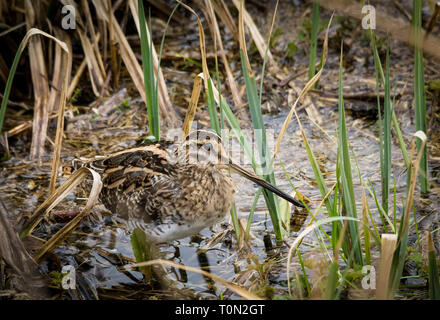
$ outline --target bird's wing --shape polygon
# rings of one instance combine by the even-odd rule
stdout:
[[[142,217],[146,221],[162,220],[165,211],[168,210],[174,200],[179,197],[181,188],[179,183],[175,177],[175,167],[170,161],[170,156],[165,147],[161,144],[155,144],[137,148],[125,150],[103,158],[89,161],[86,165],[100,173],[102,177],[103,187],[100,197],[105,206],[113,212],[118,212],[121,216],[130,215]]]

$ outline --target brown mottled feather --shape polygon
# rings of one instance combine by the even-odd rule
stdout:
[[[205,165],[176,162],[176,154],[168,141],[127,150],[99,159],[88,161],[83,164],[101,173],[103,184],[100,199],[107,208],[122,218],[127,220],[129,227],[142,227],[151,240],[158,242],[163,242],[181,238],[193,234],[223,218],[229,211],[232,204],[234,191],[232,181],[229,175],[210,163]]]

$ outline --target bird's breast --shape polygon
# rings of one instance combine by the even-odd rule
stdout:
[[[193,219],[201,217],[205,219],[212,219],[221,220],[231,208],[234,196],[234,188],[232,180],[230,176],[217,169],[208,167],[204,168],[198,167],[184,173],[181,178],[182,190],[182,197],[186,203],[186,206]]]

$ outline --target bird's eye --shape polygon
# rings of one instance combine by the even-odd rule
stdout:
[[[204,146],[205,150],[209,151],[212,150],[213,147],[211,143],[205,143]]]

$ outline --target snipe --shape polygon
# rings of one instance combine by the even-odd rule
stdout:
[[[197,233],[203,229],[221,221],[231,208],[235,191],[228,169],[241,175],[287,200],[297,206],[304,207],[301,203],[251,172],[232,162],[222,146],[220,137],[213,132],[198,130],[191,133],[183,142],[176,144],[166,141],[126,150],[104,157],[81,163],[101,173],[103,184],[100,199],[109,210],[126,220],[130,229],[138,228],[144,230],[149,240],[159,243],[183,238]]]

